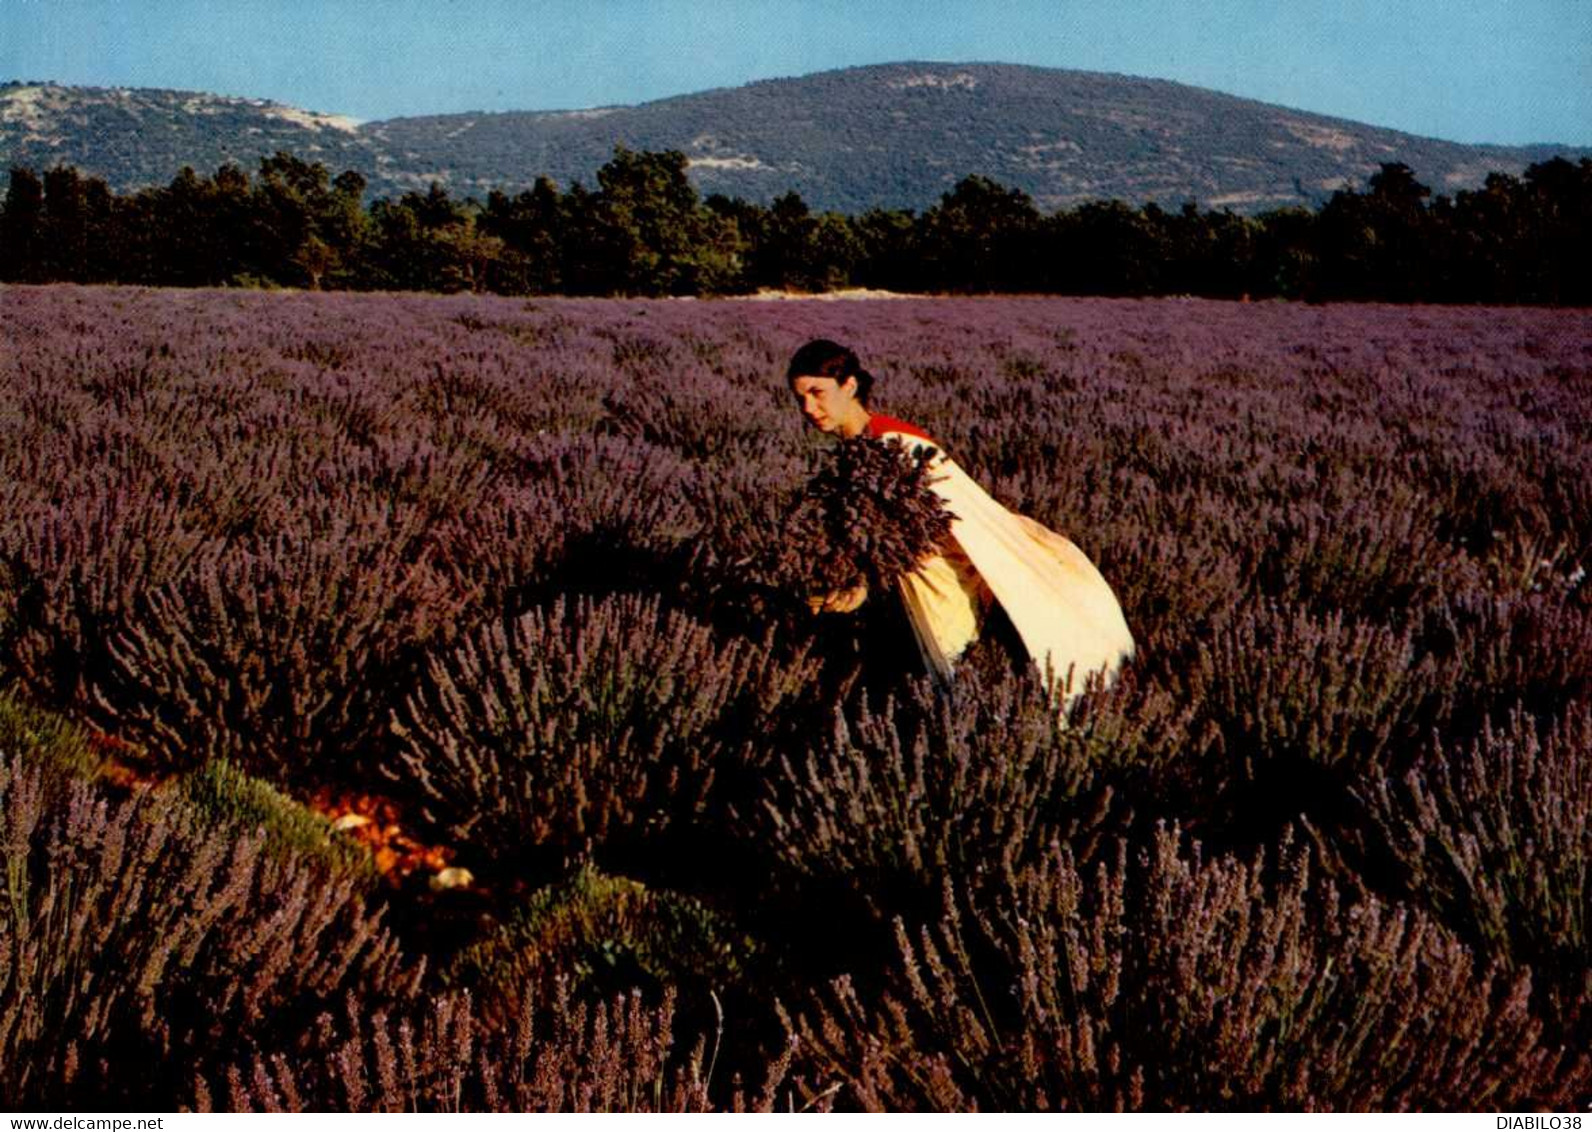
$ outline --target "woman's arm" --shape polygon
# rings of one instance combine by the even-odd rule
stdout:
[[[844,613],[851,612],[858,608],[867,597],[867,588],[864,582],[848,588],[809,596],[808,603],[813,613]]]

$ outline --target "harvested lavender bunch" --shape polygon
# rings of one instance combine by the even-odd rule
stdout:
[[[846,441],[828,452],[785,523],[780,574],[792,585],[810,592],[834,592],[864,586],[871,591],[888,588],[946,543],[954,517],[930,488],[937,449],[922,445],[909,452],[897,438],[883,440],[861,437]]]

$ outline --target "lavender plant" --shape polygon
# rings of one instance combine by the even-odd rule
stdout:
[[[758,724],[803,684],[803,664],[779,660],[770,642],[716,642],[710,628],[665,610],[655,598],[624,596],[602,600],[556,601],[551,607],[485,627],[427,665],[423,681],[392,718],[399,751],[388,775],[418,791],[429,821],[501,859],[540,847],[582,858],[611,838],[643,838],[702,813],[721,758],[730,758],[755,735]]]
[[[1592,659],[1582,645],[1592,630],[1592,612],[1580,591],[1562,591],[1500,596],[1484,590],[1467,590],[1426,611],[1420,626],[1421,639],[1442,670],[1441,682],[1450,704],[1444,730],[1455,738],[1467,739],[1479,733],[1488,718],[1502,716],[1519,704],[1547,718],[1558,714],[1568,705],[1592,697]]]
[[[1194,756],[1199,747],[1188,711],[1127,685],[1090,701],[1071,725],[1061,726],[1041,684],[1024,673],[984,678],[965,672],[947,694],[922,680],[875,712],[864,703],[852,711],[836,710],[829,732],[797,759],[785,756],[767,770],[759,812],[743,815],[752,836],[796,872],[844,883],[882,919],[937,899],[945,878],[955,876],[973,892],[1038,859],[1057,837],[1083,851],[1127,817],[1112,802],[1138,792],[1172,760]]]
[[[1555,984],[1572,1003],[1592,995],[1592,784],[1592,710],[1578,701],[1557,721],[1545,724],[1518,710],[1498,725],[1489,725],[1477,742],[1459,751],[1434,743],[1404,776],[1372,779],[1361,790],[1381,837],[1403,867],[1409,890],[1462,930],[1484,952],[1518,967],[1529,967],[1539,983]]]
[[[282,1051],[261,1051],[210,1074],[195,1075],[192,1107],[198,1111],[264,1112],[343,1111],[374,1112],[705,1112],[718,1107],[710,1093],[716,1050],[704,1037],[679,1039],[673,1032],[675,1004],[671,994],[655,1005],[625,996],[594,1005],[574,998],[557,983],[543,998],[527,996],[519,1012],[504,1024],[485,1024],[469,992],[448,993],[402,1010],[363,1011],[351,1000],[340,1015],[324,1014],[306,1040],[314,1054],[305,1058]],[[757,1092],[731,1087],[725,1108],[770,1112],[790,1095],[783,1090],[786,1061],[777,1058]]]
[[[173,1085],[163,1071],[127,1073],[121,1063],[127,1049],[154,1050],[166,1071],[210,1049],[239,1043],[246,1031],[351,988],[413,989],[423,969],[404,960],[375,910],[366,907],[359,882],[308,863],[266,854],[260,835],[224,836],[171,794],[141,794],[114,805],[86,782],[53,780],[11,756],[0,767],[0,807],[6,888],[0,933],[0,1095],[9,1108],[55,1103],[147,1104]]]
[[[1330,767],[1345,765],[1355,772],[1373,771],[1395,761],[1432,715],[1432,701],[1439,697],[1435,663],[1418,657],[1410,633],[1347,620],[1340,612],[1321,622],[1296,609],[1263,604],[1250,609],[1223,628],[1201,652],[1200,662],[1190,675],[1190,697],[1202,702],[1225,731],[1229,756],[1251,768],[1285,755]]]
[[[1430,916],[1340,889],[1315,874],[1308,856],[1284,848],[1280,861],[1208,858],[1172,830],[1135,854],[1124,845],[1091,876],[1059,845],[1048,860],[1014,878],[1007,898],[968,914],[953,895],[941,924],[916,933],[898,926],[900,960],[891,989],[871,1004],[852,981],[836,982],[825,1004],[796,1024],[819,1076],[844,1083],[844,1102],[872,1110],[945,1109],[1100,1110],[1265,1108],[1335,1110],[1564,1105],[1586,1089],[1592,1068],[1584,1051],[1547,1042],[1530,1009],[1530,977],[1481,964]]]
[[[106,642],[106,672],[91,693],[100,717],[167,763],[192,766],[196,760],[224,758],[286,778],[314,781],[350,774],[351,767],[326,764],[364,755],[379,733],[383,688],[405,656],[458,614],[460,595],[422,554],[418,561],[394,527],[403,521],[389,513],[366,511],[360,524],[352,515],[333,513],[315,538],[278,537],[260,545],[239,544],[203,559],[183,581],[146,592],[122,630]]]
[[[634,588],[636,574],[646,572],[660,591],[671,587],[660,571],[702,527],[688,496],[692,470],[675,455],[650,443],[619,437],[558,437],[519,437],[495,471],[493,481],[477,495],[460,499],[458,511],[439,522],[439,542],[446,560],[466,585],[479,590],[478,615],[505,608],[515,613],[570,593],[600,594]]]
[[[340,1029],[335,1015],[323,1015],[316,1033],[317,1056],[305,1060],[282,1052],[258,1054],[226,1069],[213,1084],[203,1073],[194,1081],[194,1108],[199,1111],[292,1112],[335,1110],[361,1112],[582,1111],[645,1110],[701,1111],[708,1107],[697,1062],[669,1065],[669,1006],[653,1009],[623,1000],[590,1012],[584,1005],[554,999],[544,1013],[531,1005],[507,1027],[488,1029],[478,1023],[469,994],[448,995],[414,1011],[415,1018],[382,1010],[367,1016],[351,1001]]]

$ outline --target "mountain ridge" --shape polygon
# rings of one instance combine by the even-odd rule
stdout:
[[[759,80],[640,103],[566,110],[478,111],[361,121],[275,102],[199,92],[12,82],[0,85],[0,162],[40,169],[69,163],[123,191],[168,181],[184,163],[206,173],[231,160],[250,170],[276,149],[366,176],[372,195],[393,195],[439,182],[458,196],[520,191],[545,174],[561,185],[588,184],[619,143],[633,149],[677,149],[686,153],[697,188],[763,202],[794,189],[815,209],[926,208],[966,175],[979,174],[1026,192],[1047,211],[1110,198],[1174,207],[1185,201],[1250,213],[1289,205],[1316,206],[1339,187],[1360,187],[1382,162],[1404,162],[1437,194],[1479,186],[1489,172],[1515,172],[1553,156],[1592,157],[1592,148],[1547,143],[1521,146],[1449,142],[1161,79],[1000,63],[903,61]]]

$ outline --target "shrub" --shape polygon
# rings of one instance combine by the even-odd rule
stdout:
[[[514,615],[565,594],[603,594],[633,588],[638,575],[647,577],[660,592],[676,588],[679,582],[661,569],[701,529],[701,520],[686,499],[692,471],[671,453],[645,442],[619,437],[574,438],[561,434],[552,438],[519,438],[502,471],[485,490],[439,522],[437,541],[455,572],[479,594],[476,618],[505,609]]]
[[[119,805],[108,802],[85,781],[51,781],[12,757],[0,764],[0,814],[4,815],[3,855],[7,885],[0,934],[0,1096],[9,1108],[98,1102],[113,1107],[147,1107],[170,1095],[172,1067],[280,1023],[294,1012],[354,986],[394,993],[414,985],[420,971],[404,963],[378,915],[365,906],[358,882],[310,863],[268,855],[261,836],[217,837],[215,828],[168,792],[140,792]],[[133,1049],[145,1065],[152,1050],[159,1056],[154,1068],[134,1075],[114,1068]]]
[[[827,1003],[797,1024],[818,1078],[845,1082],[841,1102],[871,1109],[1311,1109],[1506,1108],[1570,1105],[1592,1078],[1587,1054],[1546,1044],[1529,1008],[1530,977],[1483,966],[1434,920],[1414,910],[1347,893],[1313,875],[1307,856],[1285,848],[1276,860],[1207,859],[1173,831],[1136,856],[1124,845],[1090,877],[1063,847],[1017,878],[1006,899],[969,918],[951,899],[943,922],[916,935],[898,927],[901,958],[891,988],[872,1006],[848,979],[837,982]]]
[[[1428,611],[1419,628],[1421,645],[1438,663],[1445,700],[1442,731],[1461,741],[1479,734],[1488,719],[1502,717],[1518,705],[1545,717],[1559,714],[1567,704],[1592,698],[1592,653],[1583,646],[1592,636],[1592,608],[1574,594],[1550,593],[1499,596],[1471,589]]]
[[[369,849],[335,832],[330,820],[261,779],[249,775],[224,760],[214,760],[183,776],[178,785],[185,802],[194,807],[220,830],[230,830],[238,834],[264,836],[264,848],[275,855],[322,863],[331,871],[364,883],[365,890],[373,890],[379,876]]]
[[[1304,605],[1321,620],[1349,610],[1357,620],[1400,625],[1411,609],[1419,609],[1444,592],[1478,583],[1480,573],[1473,561],[1440,538],[1438,507],[1403,469],[1387,465],[1370,477],[1339,473],[1320,489],[1325,499],[1289,500],[1271,531],[1269,544],[1257,566],[1256,588],[1280,601]]]
[[[575,999],[558,985],[543,999],[527,995],[518,1014],[502,1026],[483,1025],[469,992],[448,993],[401,1009],[362,1010],[357,1002],[348,1001],[341,1018],[325,1013],[308,1039],[309,1054],[261,1051],[218,1072],[195,1077],[193,1106],[197,1111],[550,1112],[709,1112],[714,1051],[701,1039],[683,1043],[673,1038],[673,995],[652,1006],[633,996],[592,1005]],[[777,1100],[785,1069],[777,1060],[759,1094],[748,1097],[738,1087],[730,1091],[729,1108],[770,1111]]]
[[[505,1006],[512,1015],[524,994],[549,993],[559,984],[583,998],[643,989],[654,997],[666,987],[692,989],[706,1002],[709,993],[743,987],[759,946],[698,900],[621,877],[608,876],[587,865],[569,881],[534,892],[490,937],[466,949],[450,965],[444,978],[449,986],[470,988],[480,1015],[498,1017]]]
[[[1519,710],[1498,726],[1488,725],[1478,740],[1460,751],[1436,741],[1405,776],[1368,781],[1360,790],[1382,842],[1402,866],[1409,892],[1457,927],[1484,952],[1517,967],[1530,967],[1537,981],[1554,985],[1570,1000],[1592,1001],[1592,934],[1592,721],[1592,710],[1577,702],[1556,723],[1541,723]]]
[[[23,578],[24,594],[10,633],[8,665],[45,701],[81,711],[89,710],[108,663],[108,638],[125,626],[144,595],[183,576],[196,556],[213,545],[153,478],[119,482],[114,469],[97,468],[82,477],[52,503],[29,506],[5,526],[0,550],[11,558],[13,575]]]
[[[1170,760],[1193,755],[1188,712],[1129,683],[1085,699],[1071,725],[1061,725],[1041,683],[1026,674],[984,676],[964,669],[946,694],[922,678],[875,712],[864,701],[851,712],[836,709],[830,733],[798,759],[783,757],[767,771],[759,812],[743,816],[749,838],[772,847],[779,859],[798,872],[845,883],[881,916],[937,900],[944,877],[955,876],[973,892],[1033,861],[1059,836],[1081,850],[1127,815],[1112,810],[1115,792],[1142,793]]]
[[[47,766],[54,771],[82,778],[92,777],[102,764],[102,756],[86,731],[58,714],[38,707],[15,690],[0,691],[0,752],[14,752],[18,759],[29,764]]]
[[[380,734],[387,685],[402,669],[406,655],[446,624],[458,608],[451,588],[423,557],[417,562],[400,530],[405,518],[384,508],[347,512],[339,508],[296,534],[236,545],[207,556],[180,580],[143,592],[123,629],[107,642],[108,672],[93,693],[101,719],[165,763],[188,767],[207,759],[230,759],[253,771],[311,783],[353,775]]]
[[[1395,761],[1432,717],[1437,694],[1436,663],[1418,656],[1412,634],[1357,620],[1340,612],[1321,618],[1270,602],[1256,604],[1216,631],[1210,643],[1200,645],[1200,661],[1190,676],[1190,693],[1223,729],[1229,754],[1252,773],[1272,759],[1291,758],[1355,774],[1376,771]]]
[[[388,774],[418,792],[428,821],[500,861],[537,848],[580,859],[612,840],[641,840],[702,814],[720,760],[734,757],[761,724],[806,678],[802,662],[779,660],[774,642],[717,641],[709,628],[663,608],[658,599],[625,595],[601,600],[556,601],[551,607],[487,626],[427,665],[422,683],[392,719],[399,752]]]

